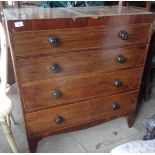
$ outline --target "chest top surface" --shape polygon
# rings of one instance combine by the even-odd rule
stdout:
[[[147,12],[142,10],[126,7],[120,6],[122,7],[116,6],[107,7],[103,6],[105,7],[89,7],[63,8],[25,8],[17,9],[19,8],[13,9],[4,9],[5,18],[8,20],[20,20],[39,19],[51,19],[62,18],[66,18],[91,17],[113,16],[122,15],[129,15],[148,14],[152,14],[151,12]]]
[[[109,7],[106,6],[102,7],[88,7],[66,8],[24,8],[4,9],[4,18],[8,25],[9,30],[15,32],[22,31],[43,30],[59,29],[70,28],[90,27],[103,26],[110,26],[126,24],[152,23],[154,18],[154,14],[150,12],[142,11],[144,10],[135,9],[127,7],[119,6],[113,6]],[[21,26],[16,26],[16,25],[18,21],[19,21],[23,22]]]

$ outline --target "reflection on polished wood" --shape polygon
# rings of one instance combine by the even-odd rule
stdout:
[[[88,7],[72,8],[51,8],[53,9],[48,8],[44,9],[46,8],[24,8],[18,9],[20,8],[12,9],[8,9],[4,10],[6,19],[9,20],[20,20],[37,19],[50,19],[67,18],[90,17],[92,18],[97,17],[122,15],[128,15],[147,14],[152,14],[151,12],[147,12],[142,10],[129,8],[125,7],[114,6],[106,7],[108,6],[100,7],[94,7],[86,8]],[[120,11],[117,10],[119,9]]]
[[[133,126],[137,101],[144,67],[151,33],[151,25],[154,19],[154,15],[152,13],[124,7],[116,7],[73,8],[46,9],[40,8],[34,9],[8,9],[4,11],[9,38],[13,63],[21,99],[30,151],[35,153],[38,141],[47,136],[77,130],[87,128],[122,116],[126,117],[129,127]]]

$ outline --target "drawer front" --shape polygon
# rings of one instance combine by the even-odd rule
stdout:
[[[104,119],[105,120],[109,120],[112,118],[121,117],[119,116],[124,116],[127,114],[135,111],[137,99],[138,91],[133,91],[135,92],[130,92],[123,94],[116,95],[108,97],[104,97],[87,101],[59,107],[32,113],[27,113],[26,116],[28,131],[29,135],[32,136],[42,133],[59,130],[69,127],[78,125],[83,123],[90,122],[94,120]]]
[[[136,24],[134,25],[121,25],[117,27],[101,27],[89,28],[69,29],[61,30],[63,29],[55,30],[41,31],[19,32],[15,32],[14,31],[13,36],[15,51],[15,56],[19,57],[22,56],[28,56],[37,54],[52,53],[56,52],[63,53],[61,52],[65,50],[65,51],[70,52],[67,50],[72,50],[83,49],[100,47],[121,46],[128,45],[135,43],[141,43],[145,44],[148,42],[148,38],[150,31],[150,24]]]
[[[138,67],[144,65],[144,61],[146,50],[146,46],[143,46],[139,47],[121,48],[102,50],[73,53],[66,55],[56,56],[42,57],[23,60],[18,60],[17,62],[19,70],[19,75],[21,83],[28,83],[41,80],[57,78],[64,76],[81,74],[93,72],[108,72],[120,70],[133,67]]]
[[[24,103],[24,106],[26,110],[30,110],[35,108],[39,108],[49,106],[53,107],[52,106],[64,104],[88,99],[91,97],[92,98],[95,96],[106,96],[131,90],[136,89],[139,87],[141,75],[142,75],[142,68],[134,68],[136,69],[125,70],[116,72],[108,73],[102,74],[104,73],[97,73],[99,74],[94,73],[90,74],[76,75],[69,77],[64,77],[57,79],[53,79],[35,82],[30,84],[23,84],[22,87],[22,91]]]

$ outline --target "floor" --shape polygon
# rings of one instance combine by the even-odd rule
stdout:
[[[102,152],[107,153],[111,151],[111,149],[123,143],[133,140],[138,140],[142,139],[145,132],[145,127],[148,120],[155,112],[155,89],[152,90],[151,100],[148,102],[142,102],[133,127],[132,128],[128,128],[125,118],[121,118],[113,120],[91,128],[79,131],[62,134],[49,137],[44,139],[40,141],[36,152],[44,153],[51,152],[62,152],[60,153],[67,152],[65,153],[71,152],[75,152],[79,153],[86,152]],[[19,96],[17,92],[16,85],[13,85],[9,94],[10,98],[14,101],[14,109],[13,114],[15,119],[18,124],[13,126],[13,133],[17,143],[20,152],[29,152],[24,126],[22,113]],[[0,128],[0,153],[7,153],[12,152],[4,135],[2,128]]]

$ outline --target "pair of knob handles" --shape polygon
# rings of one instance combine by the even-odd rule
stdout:
[[[56,36],[51,36],[49,39],[49,44],[53,47],[55,48],[60,46],[61,44],[61,40]],[[118,38],[120,38],[122,40],[128,40],[129,36],[128,32],[124,31],[120,31],[118,34]]]
[[[59,99],[63,96],[62,95],[61,91],[53,91],[52,94],[53,98],[55,99]],[[122,87],[123,84],[121,80],[115,80],[114,84],[116,88],[118,88]]]
[[[62,95],[61,91],[53,91],[52,94],[53,98],[55,99],[59,99],[63,96]],[[116,88],[118,88],[122,87],[123,84],[121,80],[115,80],[114,84]]]
[[[62,124],[63,123],[65,119],[61,116],[56,116],[54,120],[57,125]],[[112,107],[112,110],[118,110],[120,107],[121,106],[117,103],[113,103],[111,107]]]
[[[53,73],[57,73],[61,72],[61,68],[59,64],[52,64],[50,67],[50,69]],[[126,62],[126,60],[125,56],[121,55],[118,55],[116,58],[116,62],[120,63],[121,64]]]
[[[53,64],[52,66],[51,64],[50,70],[54,73],[59,73],[61,70],[60,66],[57,64]],[[54,91],[53,90],[52,95],[54,99],[58,99],[61,98],[62,94],[60,91]]]

